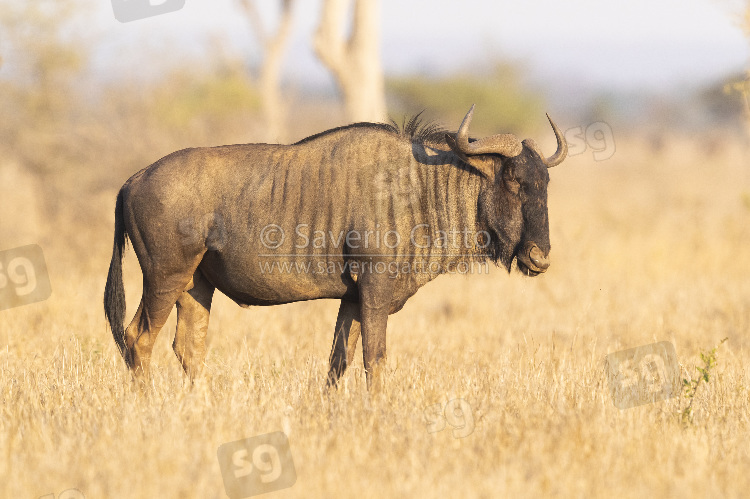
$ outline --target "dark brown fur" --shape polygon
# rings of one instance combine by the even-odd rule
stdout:
[[[205,354],[205,340],[213,292],[218,289],[241,305],[270,305],[324,298],[341,300],[332,349],[329,382],[334,384],[350,363],[361,331],[368,386],[376,378],[385,358],[385,328],[388,315],[399,310],[422,285],[459,263],[492,260],[510,270],[513,258],[519,256],[519,268],[533,276],[527,257],[519,253],[526,243],[534,243],[547,255],[550,249],[546,200],[547,170],[537,153],[527,147],[514,159],[490,153],[474,160],[488,163],[495,176],[482,174],[450,149],[441,130],[413,119],[400,130],[395,125],[357,124],[326,131],[291,145],[248,144],[177,151],[134,175],[121,188],[116,203],[114,249],[104,296],[105,312],[120,352],[136,375],[147,374],[152,346],[175,303],[178,307],[178,325],[173,347],[189,377],[200,373]],[[144,288],[140,306],[128,328],[123,328],[125,306],[121,272],[122,251],[129,236],[142,269]],[[438,234],[472,234],[456,247],[454,238],[448,248],[433,244]],[[263,238],[268,227],[282,229],[287,237],[276,247]],[[382,237],[388,230],[401,236],[397,245],[393,236],[387,244]],[[314,244],[316,230],[326,235],[323,246]],[[399,271],[400,265],[425,271]],[[264,272],[275,262],[278,272]],[[417,245],[413,236],[418,228],[421,239]],[[371,238],[366,248],[363,239],[369,231]],[[289,272],[282,271],[281,264],[288,264]]]

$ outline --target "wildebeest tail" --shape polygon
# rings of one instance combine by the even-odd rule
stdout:
[[[122,259],[127,236],[123,218],[123,195],[121,190],[118,194],[116,202],[113,252],[104,293],[104,311],[115,341],[123,356],[126,351],[124,324],[126,307],[124,287],[122,275]]]

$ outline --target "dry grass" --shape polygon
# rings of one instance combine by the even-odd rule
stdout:
[[[155,348],[153,388],[144,396],[134,391],[104,321],[100,303],[111,247],[114,190],[73,203],[75,188],[59,201],[54,222],[46,221],[35,180],[9,164],[0,164],[1,250],[36,242],[44,248],[54,293],[48,301],[0,312],[0,497],[36,497],[77,487],[87,497],[225,497],[216,451],[222,443],[280,430],[288,433],[298,482],[273,497],[742,497],[750,490],[749,382],[748,377],[750,314],[750,174],[745,153],[737,144],[726,144],[709,158],[700,144],[675,139],[656,155],[643,143],[618,137],[618,150],[611,160],[595,164],[588,153],[572,158],[552,172],[550,207],[554,264],[546,275],[532,279],[494,269],[490,275],[443,277],[425,287],[389,323],[388,389],[382,396],[370,397],[365,388],[360,356],[338,393],[325,393],[323,386],[337,303],[319,302],[243,310],[218,294],[212,315],[206,377],[188,387],[171,349],[173,316]],[[675,344],[684,374],[695,373],[699,350],[710,348],[726,336],[714,378],[697,392],[695,423],[683,427],[678,416],[686,401],[677,398],[620,412],[611,401],[604,369],[606,353],[663,340]],[[458,397],[469,402],[477,428],[469,437],[454,439],[449,428],[428,434],[424,408]],[[140,272],[131,250],[126,261],[126,287],[131,315],[139,297]]]

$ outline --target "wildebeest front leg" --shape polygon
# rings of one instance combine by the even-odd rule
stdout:
[[[360,302],[361,330],[364,365],[366,373],[368,389],[378,390],[382,384],[382,374],[386,361],[386,330],[391,301],[391,292],[393,281],[388,274],[369,271],[361,274],[358,282]]]
[[[357,342],[359,340],[361,328],[360,319],[360,307],[358,303],[344,300],[342,300],[340,306],[337,318],[332,349],[330,356],[330,366],[327,384],[330,387],[336,385],[338,380],[344,373],[348,366],[352,364]]]
[[[212,299],[215,289],[213,285],[208,281],[199,269],[194,272],[191,287],[182,293],[177,302],[177,323],[176,332],[173,344],[173,349],[188,376],[192,381],[202,370],[206,352],[205,340],[207,333]]]

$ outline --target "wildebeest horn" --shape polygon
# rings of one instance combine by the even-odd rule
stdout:
[[[546,166],[549,168],[553,167],[561,163],[566,157],[568,150],[566,141],[563,134],[561,133],[559,129],[547,114],[547,117],[555,133],[558,147],[556,152],[550,157],[543,160]]]
[[[499,134],[477,140],[473,142],[469,142],[468,129],[473,116],[475,105],[472,106],[462,122],[456,135],[456,143],[461,152],[468,156],[493,153],[511,157],[517,156],[523,149],[522,143],[513,134]]]

